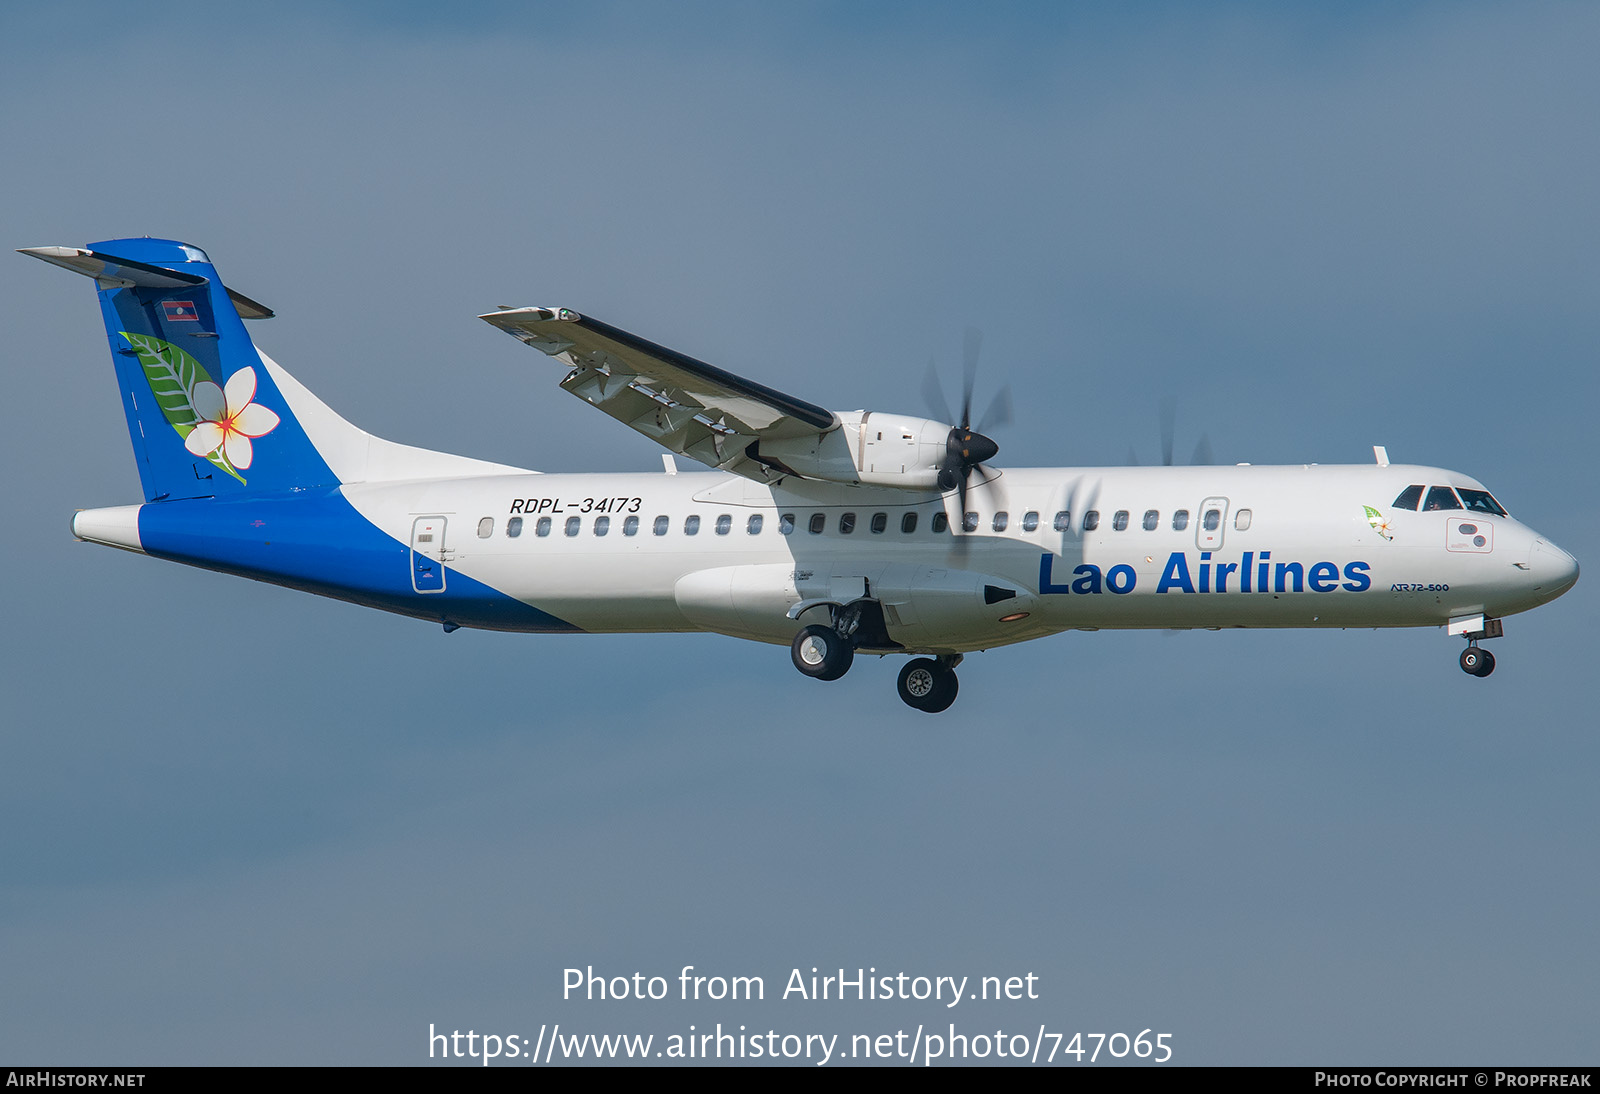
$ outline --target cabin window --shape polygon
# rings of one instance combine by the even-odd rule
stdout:
[[[669,529],[669,517],[665,515],[660,515],[654,519],[652,530],[653,534],[657,536],[662,536],[666,535]]]
[[[964,532],[969,533],[976,531],[978,527],[979,519],[979,514],[976,512],[968,512],[964,514],[962,528]]]
[[[888,520],[887,513],[883,512],[878,512],[872,516],[870,524],[870,529],[873,534],[881,534],[886,530]]]
[[[602,537],[608,534],[610,525],[610,516],[601,516],[596,518],[593,528],[593,534],[597,537]]]
[[[795,515],[792,513],[784,513],[780,516],[778,529],[782,535],[791,535],[795,527]]]
[[[1447,486],[1433,486],[1428,493],[1425,509],[1429,511],[1450,510],[1461,509],[1462,507],[1453,490]]]
[[[1119,510],[1114,513],[1112,524],[1113,530],[1120,532],[1126,530],[1129,522],[1129,512],[1125,510]]]
[[[581,520],[578,516],[572,516],[566,521],[564,531],[566,536],[571,537],[576,536],[580,530]]]
[[[630,537],[636,535],[639,527],[639,518],[636,516],[629,516],[625,518],[623,526],[623,534]]]
[[[934,534],[942,534],[947,531],[949,524],[947,514],[941,511],[934,514],[931,524],[931,532]]]
[[[1143,530],[1152,531],[1156,530],[1159,524],[1159,511],[1151,509],[1145,512],[1142,523]]]
[[[535,530],[536,537],[547,537],[550,533],[552,526],[552,519],[548,516],[544,517],[540,517],[536,523]]]
[[[1173,513],[1172,528],[1175,531],[1184,531],[1188,527],[1190,516],[1190,512],[1185,509],[1179,509]]]
[[[1053,529],[1058,532],[1064,532],[1069,530],[1071,525],[1071,516],[1070,511],[1060,511],[1055,514],[1053,522]]]
[[[1025,513],[1022,522],[1022,527],[1025,532],[1032,532],[1036,530],[1039,524],[1039,513],[1036,511],[1029,511]]]
[[[840,515],[838,529],[840,534],[849,534],[853,533],[856,522],[856,514],[853,512],[845,512]]]
[[[523,530],[524,518],[520,516],[514,516],[508,519],[506,530],[506,535],[510,538],[516,538],[520,536]]]
[[[691,514],[685,518],[684,526],[683,530],[685,535],[692,536],[697,534],[700,528],[701,520],[699,514]]]
[[[1098,529],[1100,516],[1099,511],[1091,510],[1085,513],[1083,520],[1083,531],[1088,532],[1096,531]]]
[[[820,534],[824,531],[826,520],[825,514],[819,512],[811,515],[809,522],[808,529],[811,534]]]
[[[998,533],[1006,530],[1009,522],[1009,515],[1007,511],[997,511],[992,518],[991,526],[993,531]]]
[[[913,511],[904,514],[901,521],[901,530],[903,534],[910,534],[915,532],[918,521],[918,514]]]
[[[1464,488],[1460,488],[1458,492],[1469,511],[1489,513],[1500,516],[1505,516],[1508,514],[1491,495],[1485,491]]]
[[[760,533],[763,527],[764,519],[763,514],[757,513],[752,515],[748,518],[747,525],[747,535],[756,535]]]
[[[1393,503],[1393,507],[1407,510],[1416,511],[1420,505],[1424,486],[1419,484],[1409,486],[1399,494]]]
[[[1217,530],[1220,526],[1221,514],[1219,509],[1210,509],[1205,512],[1203,519],[1203,529],[1208,532]]]
[[[1248,530],[1251,526],[1253,513],[1251,509],[1246,508],[1237,510],[1235,520],[1235,528],[1239,531],[1243,531]]]
[[[720,536],[730,533],[732,520],[730,514],[721,514],[716,519],[714,527],[715,533]]]
[[[485,516],[479,520],[477,528],[477,536],[482,539],[487,539],[491,537],[494,529],[494,518]]]

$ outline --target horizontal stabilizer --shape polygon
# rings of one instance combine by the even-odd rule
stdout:
[[[208,278],[175,271],[128,259],[124,259],[82,248],[60,247],[21,248],[18,252],[29,255],[106,283],[102,287],[133,287],[164,289],[175,289],[207,284]]]
[[[83,248],[65,247],[20,248],[18,252],[29,255],[95,279],[102,288],[138,287],[152,289],[179,289],[207,284],[208,278],[180,272]],[[242,319],[273,318],[273,310],[230,288],[227,292]]]

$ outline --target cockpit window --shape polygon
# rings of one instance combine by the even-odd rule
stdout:
[[[1393,502],[1393,508],[1415,511],[1419,508],[1424,488],[1422,485],[1411,485],[1401,492]]]
[[[1428,511],[1453,510],[1463,508],[1452,489],[1446,486],[1432,486],[1428,493],[1425,508]]]
[[[1468,511],[1488,513],[1500,516],[1507,516],[1506,512],[1492,496],[1486,491],[1460,488],[1458,492]]]

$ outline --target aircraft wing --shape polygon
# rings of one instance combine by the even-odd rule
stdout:
[[[572,368],[560,386],[667,448],[713,467],[763,482],[781,477],[784,472],[752,457],[754,443],[821,435],[839,427],[839,420],[833,412],[722,370],[568,309],[530,307],[496,311],[479,317]]]

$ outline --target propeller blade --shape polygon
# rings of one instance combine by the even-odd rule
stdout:
[[[1176,400],[1170,396],[1162,399],[1160,403],[1160,410],[1163,462],[1163,466],[1172,466],[1174,459],[1174,444]]]
[[[998,454],[998,445],[982,431],[993,426],[1009,423],[1012,415],[1012,398],[1008,385],[996,393],[985,413],[979,429],[973,429],[971,424],[972,404],[982,340],[982,333],[976,327],[968,327],[965,332],[963,363],[964,371],[960,421],[950,429],[946,439],[945,454],[939,465],[938,482],[941,489],[958,491],[963,517],[966,511],[968,480],[972,468]],[[922,394],[932,410],[948,421],[950,416],[935,366],[931,361]]]
[[[1196,446],[1193,458],[1191,462],[1195,465],[1211,465],[1216,462],[1208,436],[1203,434]]]
[[[965,332],[964,345],[964,385],[961,418],[959,424],[963,431],[971,427],[971,407],[973,391],[976,379],[977,365],[982,343],[982,333],[975,327],[968,327]]]
[[[931,357],[923,385],[922,392],[925,402],[938,421],[953,424],[952,416],[940,382],[934,361]]]
[[[977,433],[985,433],[994,428],[1011,424],[1013,406],[1010,386],[1006,385],[1000,389],[981,418],[977,429]]]

